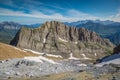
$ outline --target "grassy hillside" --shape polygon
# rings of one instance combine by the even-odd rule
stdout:
[[[0,43],[0,60],[2,60],[12,58],[22,58],[26,56],[37,56],[37,55],[32,53],[23,51],[20,49],[6,44],[2,43]]]

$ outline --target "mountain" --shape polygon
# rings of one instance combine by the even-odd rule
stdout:
[[[5,21],[6,22],[1,22],[0,25],[0,42],[9,43],[10,43],[10,42],[14,37],[15,35],[22,26],[30,27],[31,28],[35,28],[39,26],[41,24],[34,24],[28,25],[24,25],[17,23],[13,22],[9,22]]]
[[[120,25],[120,22],[116,22],[108,20],[103,21],[99,20],[80,20],[82,21],[70,22],[63,22],[67,25],[72,26],[76,26],[82,24],[84,24],[88,22],[99,23],[103,25]]]
[[[98,61],[100,62],[100,63],[96,65],[101,66],[102,66],[106,64],[120,64],[120,44],[114,48],[113,51],[114,54],[104,57]]]
[[[42,25],[40,24],[42,23],[38,23],[34,24],[26,25],[25,24],[21,26],[24,26],[30,28],[36,28]]]
[[[114,48],[114,53],[120,53],[120,44]]]
[[[101,65],[101,67],[107,64],[114,64],[119,65],[120,63],[120,53],[116,53],[118,54],[115,54],[105,57],[101,59],[99,64],[97,64],[95,65],[100,67]]]
[[[117,45],[120,44],[120,32],[118,32],[114,34],[107,37],[106,38],[110,39],[110,41]]]
[[[0,29],[4,28],[5,29],[11,29],[16,30],[20,29],[21,24],[13,22],[9,22],[5,21],[6,22],[1,22],[0,25]]]
[[[0,25],[0,42],[9,43],[10,41],[21,27],[21,25],[17,23],[13,22],[1,22]]]
[[[95,23],[91,21],[88,22],[84,24],[80,24],[75,27],[83,27],[96,32],[97,33],[101,36],[104,37],[114,34],[119,31],[120,31],[120,25],[110,24],[106,25],[99,23]]]
[[[66,22],[63,23],[67,25],[70,26],[77,26],[78,25],[87,23],[87,22],[91,20],[80,20],[82,21],[70,22],[72,23]]]
[[[10,44],[21,48],[30,49],[41,52],[46,53],[54,54],[58,54],[66,58],[72,57],[84,59],[94,59],[100,57],[102,57],[109,54],[113,47],[113,45],[109,40],[105,39],[103,39],[94,32],[89,31],[88,29],[82,28],[70,27],[60,22],[54,21],[50,21],[45,23],[41,25],[43,26],[34,29],[30,28],[23,27],[19,30],[14,38],[11,42]]]
[[[37,55],[30,52],[26,52],[21,49],[8,45],[9,44],[0,43],[0,60],[4,60],[12,58],[22,58],[26,56],[37,56]]]
[[[92,20],[86,20],[84,21],[79,21],[70,23],[66,23],[67,25],[74,26],[79,27],[77,28],[83,27],[88,29],[92,31],[94,31],[102,37],[105,38],[107,38],[115,44],[119,44],[120,40],[119,41],[118,39],[116,43],[116,38],[117,37],[120,38],[119,35],[118,37],[116,33],[119,33],[120,29],[120,22],[115,22],[107,20],[106,21],[94,20],[96,21]],[[113,36],[117,36],[115,37]]]
[[[115,22],[107,20],[106,21],[94,20],[81,20],[83,21],[71,22],[72,23],[65,22],[65,24],[71,26],[75,26],[79,28],[83,27],[88,29],[89,30],[94,31],[101,36],[101,37],[106,38],[108,39],[116,45],[120,43],[119,34],[120,28],[120,24],[119,22]],[[5,21],[7,22],[1,22],[0,25],[0,42],[9,43],[10,43],[10,42],[14,37],[15,35],[22,26],[28,27],[31,28],[36,28],[42,25],[40,23],[28,25],[16,23],[14,22],[9,22]]]

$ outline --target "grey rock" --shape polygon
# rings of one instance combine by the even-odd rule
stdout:
[[[114,48],[114,53],[120,53],[120,44]]]
[[[105,51],[110,51],[111,48],[113,48],[113,45],[109,40],[103,39],[98,35],[94,32],[89,31],[88,29],[82,28],[70,27],[60,22],[54,21],[49,21],[51,22],[47,22],[40,27],[38,28],[33,29],[24,27],[21,28],[18,32],[14,38],[11,42],[10,44],[21,48],[31,49],[36,51],[43,52],[51,54],[58,54],[64,57],[64,58],[68,58],[70,53],[73,53],[73,55],[80,58],[80,57],[84,57],[79,54],[87,54],[85,55],[92,58],[92,59],[100,57],[107,55],[106,53],[108,53]],[[94,54],[95,52],[97,55],[96,57]],[[105,47],[102,47],[103,46]]]
[[[120,70],[118,69],[119,67],[119,65],[113,64],[107,64],[101,67],[97,67],[91,64],[91,65],[84,66],[84,67],[76,65],[81,63],[82,62],[75,60],[65,61],[61,61],[57,62],[61,64],[52,64],[45,61],[43,62],[45,63],[35,62],[22,59],[11,59],[9,60],[8,61],[1,64],[0,65],[0,76],[3,78],[7,78],[8,76],[17,77],[22,77],[24,76],[29,77],[33,77],[47,75],[59,73],[65,72],[69,72],[74,71],[78,73],[84,71],[88,72],[89,73],[93,74],[93,75],[96,79],[99,78],[100,75],[105,74],[111,73],[111,74],[115,72],[120,73]],[[66,78],[62,80],[72,80],[72,79],[74,80],[74,78],[70,77]],[[116,78],[116,80],[119,80],[119,76],[120,76],[119,74],[115,76]],[[35,64],[31,66],[32,65],[26,65],[29,63],[31,64],[32,62]],[[14,66],[17,64],[18,64],[20,65],[16,65],[19,67]]]

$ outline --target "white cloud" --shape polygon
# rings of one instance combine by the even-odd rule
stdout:
[[[28,14],[24,14],[23,12],[19,11],[15,11],[8,9],[0,8],[0,12],[1,10],[0,15],[2,15],[15,16],[28,16]]]
[[[85,13],[79,11],[74,9],[72,9],[68,11],[69,16],[73,17],[75,19],[80,20],[93,19],[91,20],[100,19],[98,17]]]
[[[115,21],[120,22],[120,8],[117,13],[114,15],[112,15],[108,18],[111,20]]]
[[[26,16],[24,17],[30,17],[42,19],[51,20],[55,20],[64,22],[68,21],[66,22],[71,22],[81,20],[87,20],[85,19],[95,20],[97,19],[106,20],[92,15],[81,12],[73,9],[66,11],[66,13],[63,17],[63,15],[59,13],[54,13],[50,15],[42,13],[43,12],[33,10],[28,14],[21,11],[16,11],[8,9],[2,8],[0,8],[1,13],[0,14],[0,15],[13,16],[24,16],[22,17]],[[119,13],[115,14],[117,15],[113,15],[110,17],[105,19],[107,19],[116,21],[120,21],[120,10]]]
[[[39,18],[48,19],[57,20],[61,20],[66,21],[70,19],[70,18],[65,17],[62,15],[58,13],[56,13],[49,15],[43,14],[42,12],[36,11],[31,11],[31,13],[29,14],[25,13],[21,11],[15,11],[8,9],[0,8],[1,13],[0,14],[0,15],[13,16],[21,16],[30,17]]]

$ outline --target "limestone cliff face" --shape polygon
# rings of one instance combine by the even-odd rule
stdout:
[[[105,39],[103,39],[94,32],[92,32],[84,28],[69,27],[60,22],[54,21],[49,21],[51,22],[47,22],[40,27],[38,28],[34,28],[34,29],[22,27],[11,42],[10,44],[18,47],[30,49],[42,52],[45,52],[53,54],[59,54],[65,57],[69,57],[70,52],[71,53],[76,57],[99,57],[107,54],[104,53],[107,53],[108,49],[113,47],[112,43]]]

